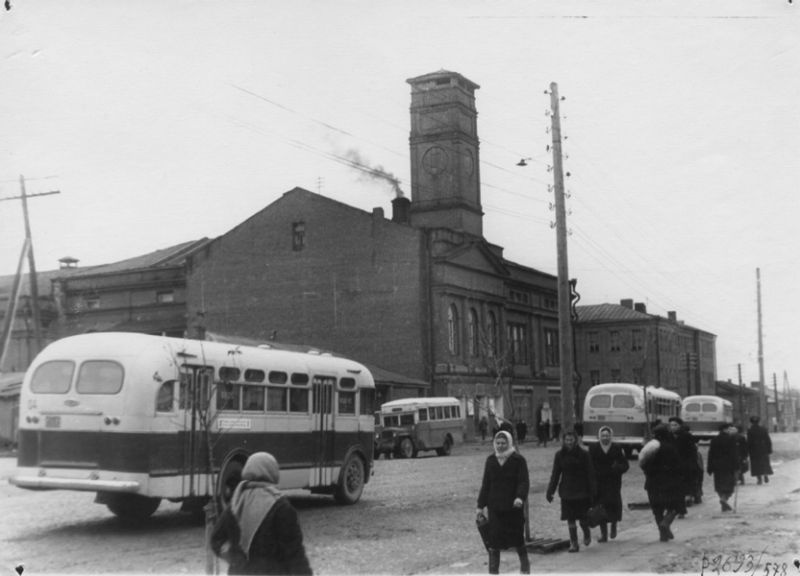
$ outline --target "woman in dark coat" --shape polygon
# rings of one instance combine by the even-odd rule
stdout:
[[[551,503],[557,488],[561,501],[561,519],[567,521],[570,538],[570,545],[569,552],[578,552],[579,548],[576,522],[580,523],[584,537],[584,544],[588,546],[591,542],[591,534],[586,519],[586,515],[597,494],[597,487],[594,469],[589,453],[578,445],[576,434],[569,430],[563,435],[562,447],[555,455],[550,480],[546,494],[547,501]]]
[[[748,431],[747,438],[748,449],[750,460],[750,466],[751,476],[757,477],[757,483],[769,482],[768,476],[773,474],[770,461],[770,455],[772,451],[771,439],[767,429],[759,425],[760,417],[754,416],[750,418],[751,425]]]
[[[645,488],[656,523],[659,529],[660,541],[665,542],[675,537],[670,529],[672,523],[684,505],[684,486],[681,476],[681,463],[674,439],[666,424],[659,424],[653,430],[653,439],[643,447],[639,454],[639,464],[645,474]]]
[[[701,485],[703,477],[703,469],[698,467],[698,450],[696,440],[681,418],[673,416],[669,418],[668,425],[674,439],[680,461],[681,479],[684,486],[684,498],[678,511],[681,518],[686,514],[686,497],[690,497],[697,502],[697,493],[698,475]]]
[[[707,460],[707,473],[714,476],[714,488],[720,498],[721,510],[725,512],[733,510],[727,501],[735,490],[740,463],[736,438],[734,436],[736,428],[733,424],[723,424],[720,429],[719,434],[710,441]]]
[[[211,546],[215,553],[229,563],[229,574],[292,574],[311,575],[312,571],[304,549],[302,532],[298,522],[296,511],[278,489],[279,467],[274,457],[266,452],[256,452],[249,457],[242,471],[242,480],[235,490],[230,502],[216,523],[211,534]]]
[[[622,512],[622,500],[621,496],[622,476],[629,468],[629,463],[621,447],[612,442],[612,431],[610,427],[602,426],[598,433],[599,442],[590,446],[589,451],[594,469],[597,483],[597,500],[606,510],[611,527],[610,538],[615,539],[617,531],[617,523],[621,520]],[[597,542],[603,543],[607,541],[609,536],[608,529],[608,521],[600,524],[601,535]]]
[[[527,549],[524,540],[524,512],[523,507],[529,493],[529,474],[526,460],[513,448],[511,434],[505,431],[499,431],[494,438],[494,453],[486,459],[482,481],[477,501],[477,512],[479,516],[485,515],[484,509],[488,509],[488,530],[489,574],[499,574],[500,550],[514,548],[519,556],[521,573],[526,574],[530,572],[530,567]]]

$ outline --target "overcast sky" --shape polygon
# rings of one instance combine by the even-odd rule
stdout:
[[[761,270],[765,373],[782,388],[784,370],[795,388],[800,381],[800,306],[797,299],[800,263],[800,160],[800,8],[786,0],[677,0],[401,1],[115,1],[11,0],[11,10],[0,12],[0,197],[19,195],[19,175],[25,175],[28,195],[57,190],[61,193],[29,200],[37,269],[54,269],[62,256],[78,258],[82,266],[112,262],[190,240],[223,234],[297,185],[368,211],[380,205],[389,215],[392,187],[351,167],[346,159],[356,157],[397,177],[409,196],[409,78],[446,68],[476,82],[485,236],[512,260],[556,275],[553,202],[547,87],[556,81],[560,95],[568,194],[569,266],[585,305],[632,298],[657,315],[676,310],[679,319],[717,335],[718,378],[736,380],[739,363],[745,381],[758,380],[757,267]],[[0,202],[0,274],[14,274],[24,235],[20,201]],[[533,158],[525,169],[515,165],[521,157]]]

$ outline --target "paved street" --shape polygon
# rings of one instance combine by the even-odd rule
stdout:
[[[458,446],[450,457],[427,456],[415,459],[379,460],[361,502],[351,507],[335,506],[329,498],[293,493],[292,501],[298,510],[312,566],[317,574],[469,574],[486,572],[486,556],[474,526],[474,509],[483,463],[490,450],[489,443]],[[754,555],[752,570],[744,560],[737,572],[729,561],[724,574],[764,575],[765,562],[786,563],[793,570],[772,575],[800,574],[792,564],[800,543],[800,434],[778,434],[773,437],[776,446],[775,475],[768,486],[756,486],[750,477],[738,493],[736,514],[722,515],[713,495],[711,479],[706,475],[704,504],[690,508],[686,519],[675,521],[675,541],[661,545],[649,510],[626,510],[618,539],[605,545],[594,543],[577,554],[562,552],[532,555],[533,572],[631,572],[678,572],[700,574],[704,553],[710,566],[719,554]],[[148,524],[133,527],[123,525],[104,507],[93,503],[93,495],[73,492],[28,492],[9,485],[6,480],[16,464],[12,458],[0,458],[0,563],[9,571],[15,562],[24,562],[27,574],[66,573],[204,573],[205,561],[203,525],[178,511],[178,504],[164,503]],[[531,513],[534,537],[566,537],[566,525],[558,519],[558,501],[547,505],[543,495],[556,445],[540,448],[525,443],[521,450],[528,460],[532,480]],[[624,476],[623,495],[625,503],[645,501],[642,473],[632,461],[631,471]],[[515,573],[518,569],[516,555],[504,551],[500,572]]]

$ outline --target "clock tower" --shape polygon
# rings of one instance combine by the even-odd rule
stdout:
[[[477,127],[474,91],[480,87],[457,73],[443,70],[407,80],[411,87],[411,131],[410,135],[411,191],[412,200],[409,213],[411,225],[422,228],[446,228],[482,237],[482,212],[480,196]]]

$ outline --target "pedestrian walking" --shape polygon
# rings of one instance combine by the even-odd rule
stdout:
[[[673,539],[674,535],[671,530],[671,525],[683,505],[684,493],[684,486],[681,480],[680,459],[674,438],[666,424],[659,424],[652,429],[653,438],[639,452],[639,464],[645,475],[645,488],[654,518],[659,530],[660,541],[665,542]]]
[[[750,418],[751,425],[747,434],[747,441],[750,463],[750,472],[752,476],[757,478],[757,484],[768,483],[769,477],[773,472],[770,461],[770,456],[772,452],[772,448],[771,439],[767,429],[760,425],[760,419],[757,415]]]
[[[485,442],[486,437],[488,430],[489,424],[488,426],[488,421],[485,415],[480,418],[479,423],[479,428],[481,435],[482,442]]]
[[[546,494],[547,501],[552,503],[554,495],[557,489],[561,503],[561,520],[567,521],[570,540],[569,552],[579,552],[577,522],[581,526],[584,538],[584,545],[588,546],[591,542],[591,534],[587,520],[587,513],[597,494],[597,487],[594,469],[588,451],[580,447],[577,441],[577,436],[574,431],[568,431],[563,434],[562,447],[555,455],[550,479]]]
[[[683,518],[687,512],[686,503],[686,498],[696,499],[696,493],[697,477],[703,478],[703,468],[698,469],[698,454],[697,441],[681,418],[674,416],[669,418],[668,423],[669,428],[674,438],[680,462],[680,475],[683,486],[683,499],[678,512],[678,517]]]
[[[721,511],[726,512],[731,511],[732,507],[728,503],[729,498],[733,495],[737,480],[737,475],[740,465],[736,438],[734,437],[735,425],[726,423],[720,426],[719,434],[710,441],[707,460],[707,470],[709,475],[713,475],[714,481],[714,488],[720,499]]]
[[[597,503],[602,504],[607,514],[607,521],[601,522],[600,527],[601,535],[597,542],[604,543],[609,539],[608,522],[611,524],[610,539],[616,538],[617,530],[617,523],[621,521],[622,511],[622,499],[621,495],[622,475],[629,470],[629,464],[624,452],[620,446],[613,442],[613,433],[611,428],[603,425],[598,432],[599,443],[590,444],[589,451],[597,482]]]
[[[520,563],[520,573],[530,574],[530,566],[527,548],[524,541],[524,506],[529,490],[529,477],[527,460],[513,448],[511,434],[505,431],[498,431],[493,440],[494,453],[487,457],[477,501],[477,512],[479,520],[488,517],[487,545],[489,557],[488,574],[498,574],[501,550],[512,548],[517,552]]]
[[[311,575],[312,571],[303,544],[303,537],[295,509],[277,487],[280,473],[278,462],[270,453],[256,452],[248,458],[242,471],[242,480],[237,486],[229,503],[214,526],[211,536],[211,545],[214,552],[229,563],[228,574],[290,574]]]
[[[552,412],[548,402],[544,402],[537,412],[537,445],[546,447],[551,435],[551,430]]]
[[[744,433],[742,425],[738,424],[734,424],[736,430],[734,436],[737,446],[737,452],[739,459],[739,467],[736,476],[737,483],[743,485],[745,484],[745,475],[749,470],[749,454],[746,435]]]
[[[517,439],[519,443],[523,443],[527,435],[527,425],[526,420],[522,419],[517,422],[516,428],[517,432]]]

